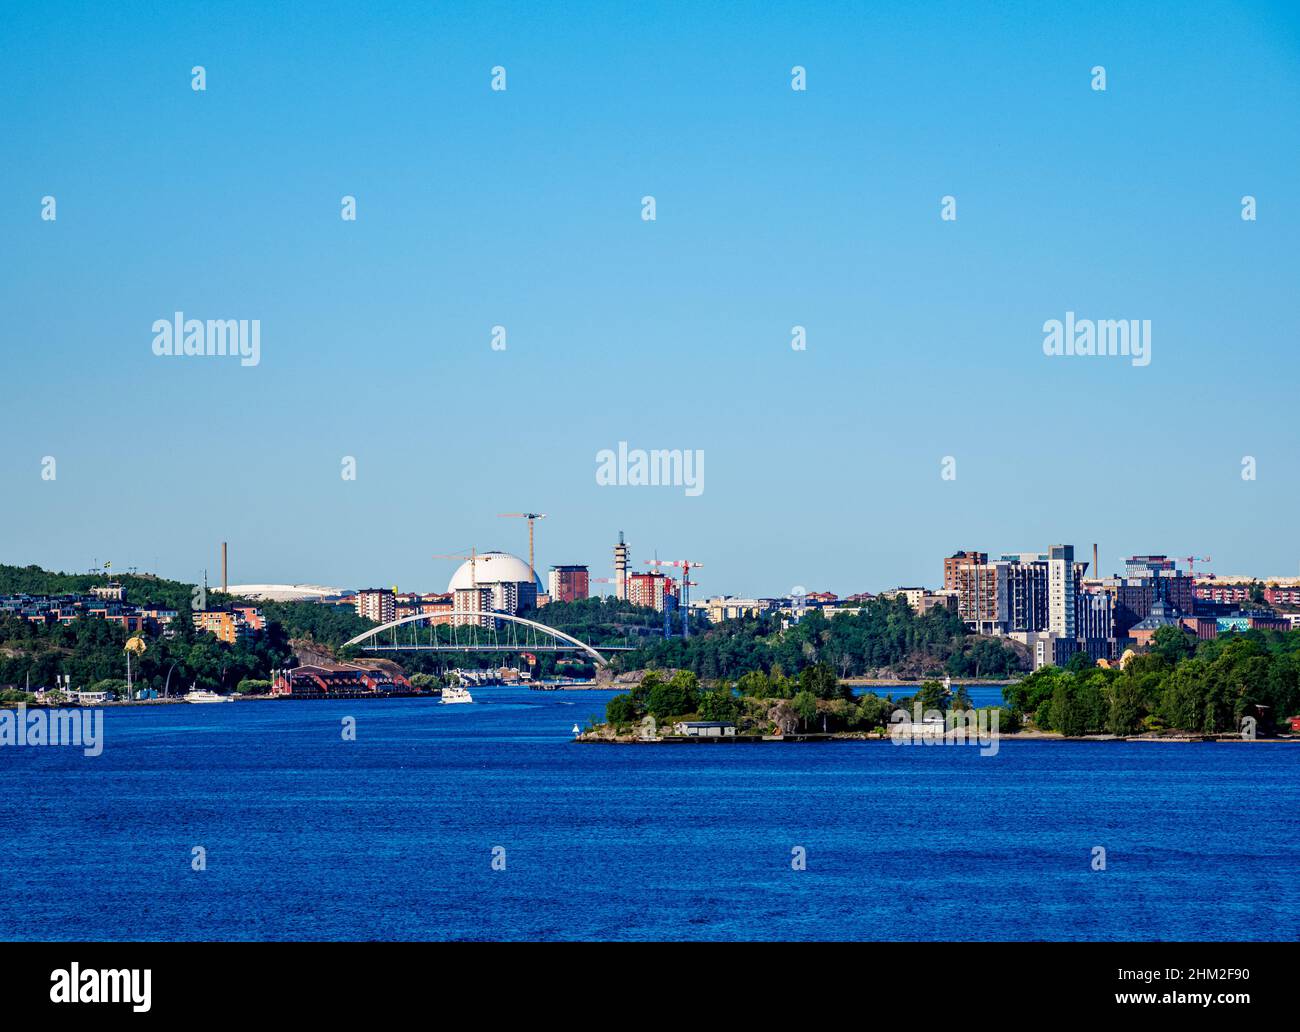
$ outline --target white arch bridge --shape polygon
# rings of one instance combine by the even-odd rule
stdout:
[[[633,651],[632,645],[601,645],[598,649],[560,630],[516,615],[491,610],[469,613],[443,610],[406,616],[368,630],[345,643],[371,653],[424,651],[441,652],[582,652],[601,667],[609,666],[603,652]],[[480,621],[491,618],[491,626],[482,626]]]

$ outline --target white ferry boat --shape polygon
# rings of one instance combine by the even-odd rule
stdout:
[[[456,686],[452,686],[443,689],[442,694],[442,704],[472,703],[473,699],[469,691],[462,687]]]
[[[207,689],[193,689],[183,696],[185,702],[198,704],[217,703],[226,703],[234,700],[229,696],[224,696]]]

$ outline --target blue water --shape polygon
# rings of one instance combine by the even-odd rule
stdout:
[[[1300,939],[1300,748],[1289,746],[1005,742],[995,758],[970,747],[897,747],[887,742],[741,746],[600,746],[568,742],[571,725],[603,709],[609,693],[483,688],[472,706],[442,706],[425,699],[382,702],[266,702],[108,710],[105,753],[95,759],[66,748],[0,748],[0,939],[680,939]],[[1091,849],[1107,848],[1107,871],[1090,871]],[[791,870],[793,846],[807,848],[807,870]],[[206,847],[207,870],[190,870],[195,845]],[[344,716],[357,718],[357,741],[339,735]],[[505,847],[506,870],[490,867],[494,846]]]

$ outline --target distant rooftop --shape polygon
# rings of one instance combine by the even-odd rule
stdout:
[[[343,594],[345,589],[336,587],[308,584],[245,584],[241,585],[230,585],[227,590],[231,594],[266,601],[314,601]]]

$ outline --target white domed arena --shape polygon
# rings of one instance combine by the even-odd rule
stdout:
[[[530,576],[528,562],[511,554],[499,551],[489,551],[478,554],[471,570],[471,561],[467,560],[456,570],[449,582],[447,592],[453,592],[458,589],[468,589],[476,585],[481,588],[499,584],[527,584],[532,581],[537,593],[542,593],[544,589],[539,578]]]

